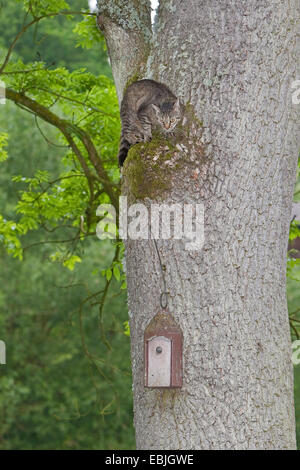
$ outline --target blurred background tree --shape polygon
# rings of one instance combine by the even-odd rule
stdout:
[[[11,237],[9,244],[0,232],[0,337],[7,344],[7,364],[0,367],[0,449],[134,449],[129,337],[124,334],[124,323],[127,319],[126,293],[120,266],[114,259],[116,247],[111,241],[100,241],[94,236],[76,239],[67,245],[56,240],[71,240],[80,223],[78,215],[87,208],[86,185],[81,178],[71,177],[76,168],[69,150],[55,129],[7,100],[6,106],[0,106],[0,135],[4,132],[8,134],[7,160],[1,162],[0,185],[1,189],[0,212],[5,221],[15,221],[21,225],[30,222],[35,230],[28,230],[22,237],[23,259],[14,258],[7,253],[20,254]],[[106,52],[102,46],[97,43],[87,51],[78,46],[78,33],[82,46],[93,46],[93,38],[82,23],[82,17],[61,15],[41,22],[29,29],[17,43],[12,56],[12,66],[5,78],[16,87],[39,88],[44,79],[44,88],[60,95],[64,86],[69,86],[65,94],[75,100],[90,93],[102,108],[103,114],[88,114],[73,102],[59,108],[54,95],[41,91],[34,96],[45,104],[50,95],[48,107],[66,115],[74,122],[83,125],[94,138],[101,151],[106,169],[114,182],[118,179],[116,157],[120,125],[118,115],[118,107]],[[2,3],[0,13],[0,64],[10,45],[24,23],[25,10],[21,9],[22,5],[38,4],[38,0],[16,0]],[[298,262],[290,258],[289,265],[288,291],[289,311],[299,321],[300,292],[299,285],[300,271]],[[30,213],[33,203],[23,199],[35,191],[39,200],[44,193],[50,196],[44,201],[50,218],[42,218],[43,206]],[[300,366],[295,366],[295,388],[298,444],[300,441]],[[59,216],[59,192],[68,193],[70,208],[76,214],[68,219]],[[87,10],[87,0],[73,0],[69,3],[73,11]],[[30,64],[30,68],[43,68],[38,82],[31,73],[26,77],[24,64]],[[102,295],[109,281],[109,290],[102,310]],[[108,202],[104,195],[97,195],[93,208],[103,200]],[[53,182],[67,172],[67,178],[57,184]],[[292,335],[296,340],[297,320],[293,324]],[[89,229],[94,229],[96,222],[93,217]],[[46,193],[50,184],[54,191]],[[17,228],[11,224],[11,234]],[[21,75],[15,72],[23,67]],[[78,71],[78,76],[68,74]],[[53,213],[48,209],[53,204]]]

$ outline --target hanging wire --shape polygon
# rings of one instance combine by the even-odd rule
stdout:
[[[160,304],[161,308],[165,310],[167,308],[168,304],[168,294],[169,294],[166,289],[166,283],[165,276],[166,266],[162,264],[162,262],[160,254],[158,248],[157,243],[155,238],[153,238],[153,239],[156,249],[160,265],[162,277],[163,281],[164,289],[160,296]]]

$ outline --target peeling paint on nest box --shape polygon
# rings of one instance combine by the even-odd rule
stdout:
[[[183,337],[181,329],[176,323],[174,319],[170,314],[164,313],[158,313],[151,321],[147,327],[144,334],[144,349],[145,371],[145,387],[152,388],[181,388],[183,375],[182,370],[182,355]]]

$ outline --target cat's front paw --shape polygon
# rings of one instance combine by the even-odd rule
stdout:
[[[176,134],[175,130],[170,131],[166,132],[166,137],[174,137]]]
[[[145,136],[144,134],[143,141],[146,142],[150,142],[152,139],[152,135],[146,134]]]

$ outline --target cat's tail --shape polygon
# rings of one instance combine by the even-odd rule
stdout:
[[[119,148],[118,156],[119,166],[122,167],[125,160],[127,156],[130,146],[131,146],[127,140],[123,137],[121,137]]]

